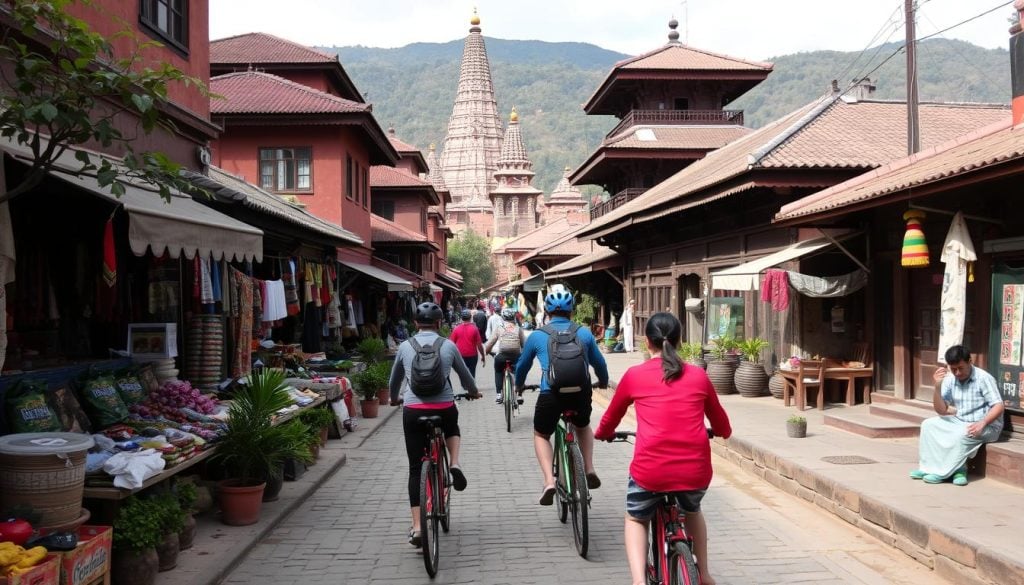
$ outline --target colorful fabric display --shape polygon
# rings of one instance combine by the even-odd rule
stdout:
[[[903,214],[903,219],[907,221],[906,231],[904,236],[901,257],[901,265],[905,267],[925,267],[929,265],[929,259],[928,248],[921,224],[921,220],[927,215],[923,211],[916,209],[911,209]]]

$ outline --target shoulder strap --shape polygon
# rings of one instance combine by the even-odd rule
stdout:
[[[439,335],[435,340],[432,345],[434,351],[440,354],[445,339]]]
[[[415,351],[418,352],[422,349],[422,345],[416,340],[414,336],[409,336],[408,340]]]
[[[542,331],[551,336],[555,335],[558,332],[549,324],[547,324],[540,328],[539,331]]]

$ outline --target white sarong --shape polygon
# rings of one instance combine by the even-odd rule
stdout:
[[[960,420],[954,416],[929,417],[922,422],[920,431],[919,454],[919,469],[925,473],[935,475],[944,479],[949,477],[964,465],[969,458],[973,458],[982,444],[998,440],[1001,430],[1001,425],[987,425],[979,438],[967,437],[967,429],[970,424]]]

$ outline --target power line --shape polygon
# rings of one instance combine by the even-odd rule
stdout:
[[[877,55],[881,48],[898,29],[900,22],[895,18],[902,7],[901,3],[891,12],[884,23],[853,60],[835,79],[843,79],[846,75],[860,60],[868,50],[880,37],[887,27],[891,29],[886,39],[876,49],[875,54],[868,60],[869,64]]]
[[[999,83],[992,79],[988,74],[988,73],[967,58],[959,48],[955,45],[951,45],[953,50],[967,65],[975,70],[986,80],[994,86],[999,85]],[[934,27],[938,27],[925,13],[920,14]]]

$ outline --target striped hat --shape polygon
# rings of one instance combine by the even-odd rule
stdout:
[[[903,214],[903,218],[907,223],[906,231],[904,236],[901,257],[901,265],[905,267],[925,267],[929,265],[929,253],[924,233],[921,226],[921,220],[926,216],[923,211],[916,209],[910,209]]]

